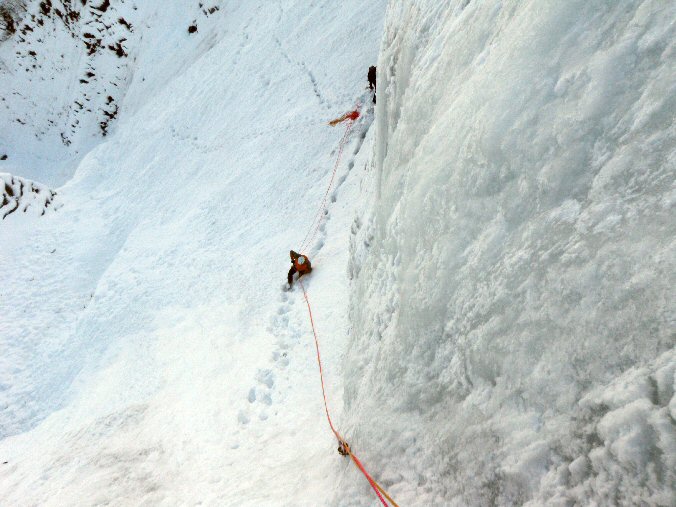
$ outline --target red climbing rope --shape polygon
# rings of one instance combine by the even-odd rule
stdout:
[[[334,426],[330,416],[327,399],[318,339],[313,317],[312,311],[307,292],[300,278],[299,282],[302,288],[309,315],[315,343],[317,359],[319,370],[325,410],[328,422],[331,429],[338,440],[341,447],[350,457],[355,464],[366,478],[383,505],[389,507],[383,496],[384,495],[390,502],[393,507],[398,507],[398,505],[372,477],[366,470],[362,463],[352,451],[345,439],[341,435]]]
[[[346,114],[344,119],[349,120],[343,136],[339,144],[339,151],[333,169],[329,184],[323,197],[318,210],[312,222],[308,231],[301,244],[299,252],[304,252],[311,244],[320,226],[326,207],[326,200],[334,181],[337,170],[340,163],[344,147],[353,124],[360,115],[359,110],[362,105],[358,103],[354,111]],[[311,231],[312,235],[310,236]]]

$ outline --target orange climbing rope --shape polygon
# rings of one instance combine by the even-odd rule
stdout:
[[[349,445],[335,427],[331,418],[329,411],[318,339],[311,307],[306,289],[299,277],[299,282],[302,288],[309,315],[315,343],[325,412],[330,427],[339,443],[339,449],[343,455],[348,455],[367,480],[383,505],[389,507],[386,498],[392,507],[399,507],[398,505],[367,471],[359,459],[352,451]],[[320,226],[326,207],[326,202],[342,157],[343,150],[350,131],[354,123],[359,117],[361,104],[358,103],[355,109],[328,123],[333,126],[343,121],[349,120],[346,129],[340,142],[338,154],[333,169],[329,184],[320,204],[319,208],[301,245],[300,252],[302,252],[310,246]]]
[[[317,359],[319,370],[325,410],[328,422],[331,429],[338,440],[341,449],[348,454],[352,460],[366,478],[381,502],[385,507],[389,507],[385,497],[393,507],[400,507],[390,496],[373,478],[367,471],[361,462],[352,451],[349,445],[335,427],[331,419],[328,404],[324,380],[323,371],[317,334],[314,322],[312,311],[307,292],[300,278],[299,282],[302,288],[309,315],[315,343]]]
[[[349,120],[343,136],[339,144],[339,151],[333,169],[329,184],[323,197],[318,210],[312,222],[308,231],[301,244],[300,251],[301,253],[310,246],[321,224],[326,206],[326,200],[334,181],[336,173],[342,157],[343,149],[355,120],[359,118],[360,114],[359,110],[362,105],[358,103],[355,109],[351,112],[344,115],[335,121],[340,120],[340,121]],[[312,235],[310,236],[311,231]]]

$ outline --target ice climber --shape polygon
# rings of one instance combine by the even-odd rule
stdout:
[[[369,89],[373,90],[374,93],[373,98],[373,103],[376,103],[376,66],[370,66],[368,70],[368,74],[367,76],[369,84]]]
[[[290,254],[292,265],[288,273],[288,281],[289,289],[292,285],[293,281],[293,275],[298,271],[298,279],[302,276],[311,272],[312,270],[311,264],[307,256],[299,254],[291,249]]]

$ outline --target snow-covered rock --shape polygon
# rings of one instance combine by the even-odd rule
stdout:
[[[30,210],[42,216],[46,213],[48,209],[56,209],[54,202],[56,192],[41,184],[19,177],[4,173],[0,173],[0,216],[3,220],[9,215],[15,212],[26,212]]]
[[[180,71],[187,61],[192,61],[217,39],[220,6],[206,2],[192,2],[187,6],[176,3],[139,2],[132,0],[109,1],[53,0],[15,1],[4,0],[0,5],[3,34],[0,38],[0,108],[3,118],[0,122],[0,148],[25,176],[60,185],[72,175],[81,157],[108,135],[121,111],[126,94],[146,97],[165,83],[168,76]],[[138,100],[132,97],[124,106],[128,112],[138,107]],[[200,25],[200,32],[190,34],[188,27]]]

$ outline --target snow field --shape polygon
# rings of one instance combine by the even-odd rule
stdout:
[[[342,130],[329,128],[325,122],[350,108],[364,92],[366,68],[376,59],[383,3],[366,6],[346,1],[336,13],[322,3],[309,7],[298,2],[258,3],[225,6],[218,40],[181,73],[149,86],[146,97],[132,81],[113,133],[82,159],[72,179],[58,190],[63,208],[38,220],[13,220],[0,230],[2,281],[14,291],[0,300],[0,314],[10,316],[3,331],[3,379],[0,454],[7,463],[0,468],[0,495],[13,505],[159,505],[313,505],[329,503],[341,480],[365,481],[335,450],[335,441],[325,421],[312,336],[301,291],[283,292],[290,250],[302,237],[324,192]],[[328,215],[308,252],[316,268],[306,282],[320,335],[334,419],[341,422],[341,360],[347,332],[347,236],[357,181],[349,176],[370,121],[368,115],[355,128],[329,200]],[[144,72],[156,61],[159,76],[171,75],[149,45]],[[373,500],[366,483],[364,502]]]

